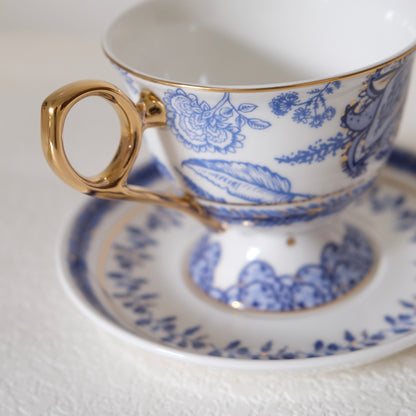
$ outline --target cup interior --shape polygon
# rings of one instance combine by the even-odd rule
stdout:
[[[104,40],[104,50],[110,58],[125,68],[144,76],[178,83],[225,87],[274,85],[315,80],[348,74],[380,64],[414,47],[416,38],[416,6],[413,0],[351,0],[347,1],[307,0],[152,0],[140,4],[119,17],[108,30]]]

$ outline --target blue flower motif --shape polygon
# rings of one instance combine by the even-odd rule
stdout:
[[[334,107],[327,107],[322,116],[323,118],[327,120],[331,120],[334,116],[336,112]]]
[[[310,122],[310,126],[316,128],[320,127],[323,125],[324,119],[322,115],[320,114],[318,114],[313,117],[312,118]]]
[[[182,89],[168,90],[163,97],[167,111],[167,124],[178,139],[188,148],[196,152],[202,152],[235,153],[237,149],[242,148],[245,135],[241,133],[244,124],[253,129],[262,130],[268,128],[271,124],[266,121],[255,118],[249,118],[245,114],[252,112],[258,107],[254,104],[244,103],[237,108],[230,102],[230,93],[225,93],[220,101],[213,108],[205,101],[200,102],[196,95],[187,93]]]
[[[315,128],[321,127],[326,119],[328,121],[333,118],[336,112],[334,107],[327,105],[325,96],[333,93],[335,89],[339,89],[342,84],[338,81],[327,83],[322,89],[317,88],[307,92],[307,94],[311,97],[304,101],[301,101],[297,92],[293,92],[283,93],[273,98],[269,104],[272,111],[276,116],[280,117],[285,115],[295,107],[297,107],[293,114],[292,119],[295,122],[301,124],[309,124],[310,127]]]
[[[311,112],[309,108],[301,107],[300,107],[295,110],[295,111],[292,118],[294,121],[300,124],[300,123],[307,124],[311,115]]]
[[[305,149],[298,150],[297,152],[275,158],[278,163],[300,164],[321,162],[329,156],[336,156],[337,152],[342,151],[342,160],[341,165],[344,172],[351,177],[357,177],[365,173],[370,157],[377,161],[385,158],[390,154],[403,108],[405,93],[409,78],[412,60],[406,58],[378,70],[369,76],[354,103],[346,106],[340,126],[346,130],[326,140],[319,139]],[[322,126],[325,120],[330,120],[334,117],[336,112],[332,106],[325,106],[324,112],[312,112],[308,103],[297,103],[298,107],[294,112],[292,119],[296,122],[310,125],[315,128]],[[326,85],[325,94],[333,93],[333,88],[339,88],[341,84],[337,81]],[[318,98],[322,101],[324,97],[319,97],[319,90],[312,90],[309,94],[317,94],[312,98]]]
[[[273,113],[278,116],[283,116],[293,109],[293,107],[299,105],[299,97],[297,92],[290,92],[288,93],[284,93],[272,99],[269,105],[271,108]]]

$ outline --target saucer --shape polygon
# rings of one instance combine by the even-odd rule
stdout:
[[[196,289],[185,271],[192,243],[197,243],[205,228],[193,219],[176,212],[150,205],[127,202],[92,199],[77,213],[65,232],[59,252],[58,262],[66,292],[86,315],[110,333],[134,345],[158,354],[207,366],[247,370],[292,370],[345,368],[374,361],[410,347],[416,342],[416,156],[396,149],[373,188],[344,213],[341,220],[361,226],[373,242],[379,257],[378,265],[366,283],[344,297],[322,307],[305,311],[268,313],[237,311],[222,305],[202,294]],[[137,171],[132,182],[162,190],[172,188],[172,183],[159,175],[153,163]]]

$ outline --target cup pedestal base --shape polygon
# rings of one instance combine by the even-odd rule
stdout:
[[[356,288],[364,279],[370,275],[376,263],[375,250],[366,234],[356,226],[338,221],[331,221],[323,225],[304,231],[294,233],[280,230],[276,226],[268,229],[233,227],[224,234],[207,233],[199,239],[192,251],[188,265],[188,271],[194,284],[208,296],[229,306],[236,309],[279,312],[301,310],[313,308],[332,302]]]

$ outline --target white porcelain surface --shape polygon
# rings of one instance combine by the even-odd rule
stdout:
[[[384,173],[375,191],[352,208],[349,215],[369,232],[376,243],[381,263],[368,283],[342,300],[316,310],[291,314],[270,314],[234,312],[220,306],[212,300],[200,298],[184,274],[184,266],[190,241],[195,240],[203,230],[195,221],[176,213],[149,206],[142,206],[129,203],[94,201],[89,203],[77,215],[64,237],[58,260],[67,292],[81,310],[106,330],[132,344],[159,354],[214,367],[261,370],[327,369],[352,366],[376,360],[411,346],[416,342],[416,289],[414,277],[415,266],[416,202],[414,175],[389,168]],[[160,187],[170,186],[164,181],[158,181]]]
[[[240,416],[245,415],[268,416],[272,414],[339,414],[350,416],[361,414],[391,415],[397,413],[412,415],[416,413],[416,346],[378,362],[348,370],[316,375],[302,373],[282,375],[212,369],[162,357],[139,349],[108,334],[78,310],[64,293],[52,255],[60,238],[60,230],[88,198],[65,186],[53,176],[43,160],[39,146],[39,104],[51,90],[72,80],[98,77],[118,84],[119,76],[105,60],[100,50],[100,37],[108,22],[133,0],[100,0],[61,2],[46,0],[42,2],[23,1],[2,3],[0,41],[3,59],[9,64],[2,66],[1,104],[3,141],[0,155],[4,197],[0,209],[4,239],[0,255],[2,266],[0,316],[1,371],[4,376],[0,385],[0,412],[2,416],[31,415],[86,415],[93,416],[114,415],[135,416],[139,414],[180,415],[187,411],[191,414]],[[82,117],[67,135],[69,142],[77,150],[71,160],[88,167],[91,174],[100,172],[108,161],[99,155],[92,161],[91,156],[98,148],[110,158],[118,142],[118,136],[106,135],[113,128],[118,135],[118,126],[110,123],[98,106],[92,105],[91,112],[107,129],[96,135],[97,126],[91,126],[87,117]],[[416,117],[416,77],[413,84],[398,142],[415,151]],[[24,102],[25,123],[16,108],[20,108]],[[19,161],[13,157],[18,148]],[[56,18],[64,13],[66,19]]]
[[[193,280],[212,298],[260,310],[295,310],[313,307],[332,301],[355,287],[376,263],[366,229],[345,223],[345,231],[310,228],[305,235],[289,230],[279,242],[273,236],[274,246],[268,243],[268,228],[318,224],[343,210],[370,186],[393,148],[406,98],[415,49],[415,24],[407,15],[411,4],[406,0],[396,2],[368,3],[366,7],[355,1],[336,9],[335,4],[302,2],[296,4],[264,0],[259,3],[248,2],[177,2],[160,0],[144,3],[118,19],[110,28],[104,43],[104,49],[123,77],[133,102],[137,102],[143,90],[149,90],[158,97],[166,111],[166,123],[154,132],[158,138],[146,137],[160,169],[211,216],[220,221],[229,232],[204,245],[199,244],[192,253],[189,270]],[[300,66],[308,68],[303,80],[316,79],[312,82],[283,84],[272,61],[281,61],[283,56],[291,69]],[[355,27],[337,43],[336,49],[345,52],[342,60],[332,53],[333,29],[332,24],[339,30]],[[261,241],[251,248],[240,226],[254,226]],[[239,90],[241,67],[247,68],[256,80]],[[195,85],[194,77],[186,69],[190,67],[203,74],[209,84]],[[152,63],[153,58],[166,68],[173,83],[166,82]],[[265,65],[238,46],[250,47],[270,60]],[[323,69],[322,75],[316,75],[311,65],[311,53]],[[288,35],[287,50],[280,51],[275,42]],[[363,49],[357,46],[367,38],[368,61],[363,62]],[[227,72],[234,81],[210,81],[211,75],[228,77]],[[259,259],[246,261],[250,249],[260,252]],[[263,67],[276,74],[273,82],[262,74]],[[311,260],[309,245],[314,245],[319,254]],[[296,242],[289,250],[282,249],[288,239]],[[221,53],[232,58],[232,66],[221,58]],[[291,292],[289,303],[280,291]],[[220,53],[212,58],[209,52],[211,47]],[[246,64],[241,57],[256,64],[257,69]],[[328,62],[336,62],[340,69],[329,67]],[[257,34],[247,37],[249,26]],[[245,247],[238,248],[236,241],[242,243],[245,238]],[[294,30],[296,24],[307,37]],[[139,61],[150,66],[142,70]],[[219,84],[230,88],[211,88]],[[268,301],[279,296],[284,300]],[[218,262],[220,271],[213,273]],[[306,13],[300,19],[299,9]],[[299,61],[291,61],[294,53]]]
[[[160,0],[140,4],[117,19],[109,29],[104,41],[104,49],[123,77],[130,97],[136,103],[142,90],[150,90],[162,101],[167,113],[166,128],[147,129],[145,134],[151,150],[166,174],[180,184],[182,190],[193,195],[210,214],[228,224],[254,222],[259,217],[271,219],[267,225],[290,225],[328,216],[342,208],[334,205],[334,199],[343,198],[344,206],[371,183],[393,146],[406,96],[416,40],[416,23],[409,0],[335,3],[324,1],[313,2],[259,1],[180,1]],[[276,61],[294,76],[289,79],[281,78]],[[262,57],[254,57],[246,49],[251,49]],[[246,70],[251,78],[244,81]],[[294,218],[293,212],[305,213]],[[313,79],[313,83],[298,83]],[[217,209],[215,203],[225,204]],[[359,47],[366,40],[366,48]],[[336,29],[337,43],[333,41]]]
[[[313,1],[304,0],[294,2],[270,0],[251,1],[231,0],[225,1],[184,0],[148,2],[123,15],[111,27],[104,41],[105,50],[116,60],[131,69],[151,76],[168,80],[205,85],[264,85],[330,77],[373,65],[407,48],[415,42],[416,30],[416,18],[411,12],[413,4],[411,0],[382,0],[335,2],[323,0]],[[367,47],[362,48],[363,41]]]

